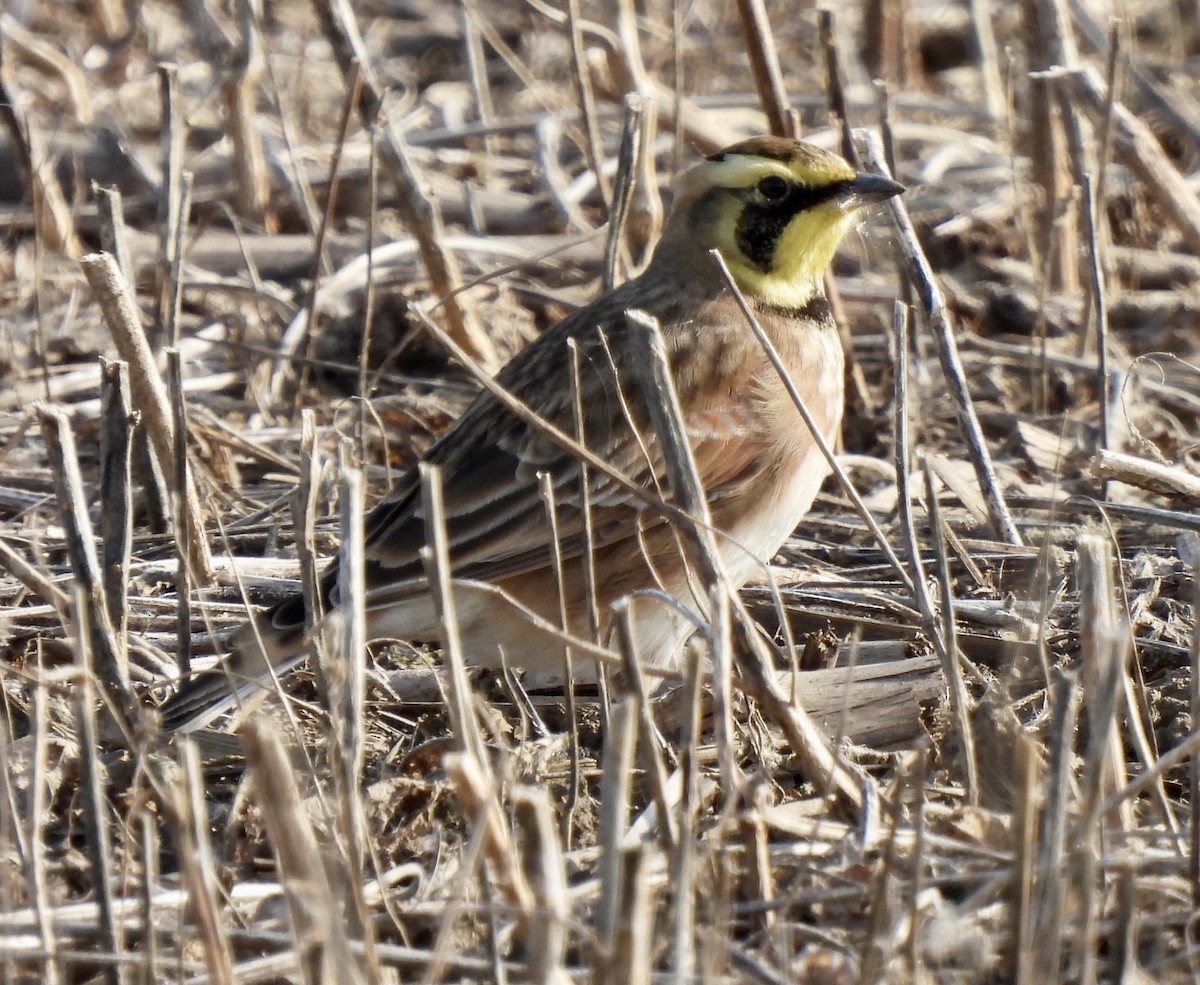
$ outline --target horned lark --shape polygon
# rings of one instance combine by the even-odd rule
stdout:
[[[858,208],[899,194],[903,187],[883,177],[855,172],[843,159],[801,142],[762,136],[739,143],[690,167],[676,182],[672,212],[649,267],[641,275],[579,309],[514,358],[496,378],[510,394],[647,491],[665,487],[663,457],[651,430],[647,399],[636,387],[627,311],[638,309],[658,319],[725,568],[738,587],[760,569],[804,517],[828,468],[722,276],[711,251],[719,252],[828,440],[839,428],[843,405],[843,353],[822,284],[826,271]],[[469,663],[539,670],[562,668],[565,635],[593,643],[584,563],[589,555],[595,574],[595,600],[602,620],[611,620],[613,602],[630,597],[639,658],[646,667],[674,666],[694,625],[686,610],[695,603],[684,556],[669,512],[654,508],[611,477],[583,467],[578,456],[485,391],[424,458],[441,472],[458,628]],[[364,548],[368,638],[437,641],[441,632],[420,554],[427,541],[419,471],[413,467],[368,516]],[[304,658],[310,645],[304,602],[297,594],[234,632],[227,661],[187,683],[162,709],[166,727],[181,730],[198,728]],[[339,617],[336,562],[321,581],[326,620]],[[572,366],[577,364],[584,433],[575,428]],[[543,487],[548,478],[556,508],[556,546]],[[584,501],[591,517],[591,537],[586,536]]]

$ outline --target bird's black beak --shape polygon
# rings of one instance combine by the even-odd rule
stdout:
[[[844,185],[844,191],[839,197],[841,205],[845,208],[856,208],[890,199],[904,192],[906,187],[888,178],[877,174],[861,172]]]

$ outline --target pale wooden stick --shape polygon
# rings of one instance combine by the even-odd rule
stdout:
[[[900,252],[928,323],[936,337],[942,370],[955,403],[961,430],[994,527],[998,535],[1011,544],[1020,545],[1023,541],[1004,499],[971,397],[949,313],[930,264],[921,247],[909,214],[899,197],[887,202],[899,242]],[[862,130],[868,164],[882,173],[887,173],[882,148],[878,136]]]
[[[1080,536],[1077,547],[1081,640],[1081,673],[1089,717],[1088,739],[1081,782],[1081,812],[1075,837],[1076,889],[1080,896],[1082,925],[1075,941],[1082,982],[1095,982],[1103,890],[1097,883],[1101,877],[1099,859],[1102,848],[1101,811],[1102,796],[1126,784],[1125,757],[1118,726],[1119,700],[1133,641],[1123,602],[1116,596],[1114,573],[1116,562],[1108,538],[1090,533]]]
[[[296,941],[306,967],[318,974],[313,980],[361,985],[366,979],[350,948],[338,900],[324,867],[321,846],[304,807],[292,767],[277,731],[264,721],[252,718],[239,730],[262,814],[279,867],[279,875],[287,902]]]
[[[208,816],[203,790],[203,780],[196,745],[187,737],[178,737],[179,774],[163,801],[164,813],[172,832],[190,913],[198,926],[204,956],[212,985],[233,985],[232,964],[233,959],[228,938],[218,916],[218,882],[208,834]]]
[[[185,149],[186,131],[179,118],[178,104],[179,98],[178,68],[174,65],[160,63],[158,70],[160,105],[160,146],[162,179],[157,206],[158,259],[157,266],[157,329],[161,332],[170,322],[172,268],[177,262],[177,248],[181,242],[177,229],[183,216],[182,210],[183,158]],[[166,473],[168,459],[161,459],[160,463]],[[161,345],[161,335],[155,341]]]
[[[78,593],[76,597],[78,630],[87,640],[88,653],[94,656],[94,669],[98,678],[118,701],[122,712],[131,710],[136,704],[130,685],[127,655],[117,644],[104,600],[104,583],[95,549],[95,542],[71,427],[65,413],[58,408],[41,405],[38,409],[42,432],[51,466],[60,513],[66,534],[67,548]]]
[[[174,468],[171,483],[177,494],[173,497],[172,523],[175,532],[177,620],[177,665],[181,676],[186,677],[191,673],[191,575],[187,562],[191,552],[190,545],[197,535],[186,507],[186,499],[177,493],[187,488],[189,483],[189,471],[187,465],[187,433],[186,412],[182,391],[182,366],[179,350],[172,345],[164,349],[163,354],[167,364],[168,392],[172,414],[172,460]]]
[[[437,466],[422,462],[419,467],[427,546],[421,551],[442,633],[444,660],[449,672],[447,676],[448,699],[447,704],[455,745],[458,751],[474,761],[477,770],[486,770],[487,764],[482,738],[473,711],[473,701],[466,668],[452,585],[452,572],[442,495],[442,476]]]
[[[638,173],[636,163],[641,154],[642,132],[642,123],[644,116],[644,101],[635,94],[630,94],[625,101],[625,114],[621,142],[618,157],[618,169],[614,185],[612,203],[609,214],[609,224],[606,238],[603,271],[602,290],[606,292],[617,286],[618,265],[622,257],[623,236]]]
[[[270,207],[270,181],[263,144],[264,131],[258,124],[255,110],[258,87],[264,69],[262,47],[257,21],[261,14],[261,0],[238,0],[237,7],[240,38],[229,67],[223,75],[221,88],[233,150],[233,168],[236,190],[233,204],[238,214],[246,221],[262,227],[269,233],[277,231],[278,222]]]
[[[455,790],[473,825],[481,825],[483,850],[491,867],[494,882],[509,904],[514,907],[518,935],[527,940],[531,932],[539,928],[534,895],[518,862],[512,835],[499,802],[495,785],[484,773],[480,762],[468,753],[453,753],[445,757],[444,764]]]
[[[746,41],[746,48],[760,101],[767,117],[769,131],[774,135],[795,137],[799,134],[792,131],[789,101],[780,68],[776,46],[763,0],[738,0],[738,11]]]
[[[610,710],[609,728],[605,740],[600,785],[598,846],[601,852],[598,867],[601,891],[599,906],[595,916],[598,947],[594,951],[593,976],[595,980],[603,980],[602,970],[615,958],[615,935],[622,905],[620,886],[620,854],[628,823],[630,787],[632,781],[638,719],[637,699],[628,695],[613,703]]]
[[[147,434],[159,463],[165,473],[175,475],[174,430],[169,400],[147,338],[142,328],[140,315],[131,290],[123,278],[113,257],[104,253],[93,253],[80,259],[80,265],[100,305],[103,316],[122,359],[129,364],[130,382],[135,404],[142,415]],[[188,556],[192,574],[199,585],[212,584],[211,558],[206,537],[192,537]],[[203,514],[194,485],[189,476],[185,489],[176,491],[185,497],[185,505],[191,516],[192,530],[204,531]]]
[[[101,507],[102,570],[106,604],[118,648],[127,653],[127,595],[132,539],[132,502],[130,488],[132,453],[132,430],[137,419],[132,409],[127,363],[101,358],[103,423],[101,433],[100,493]]]
[[[114,891],[111,862],[113,848],[107,814],[109,807],[105,791],[105,772],[100,760],[101,754],[92,686],[94,675],[91,650],[89,601],[99,602],[99,598],[88,599],[89,591],[82,580],[76,583],[76,611],[79,616],[77,631],[77,664],[80,670],[74,694],[74,708],[80,748],[80,789],[86,852],[91,870],[92,890],[99,908],[99,944],[108,954],[118,954],[120,949],[113,909]],[[105,968],[105,976],[110,985],[121,985],[116,965]]]
[[[567,939],[567,922],[570,916],[564,859],[555,822],[555,813],[546,790],[535,787],[523,787],[514,792],[514,813],[520,841],[520,855],[524,876],[533,893],[538,932],[530,935],[527,948],[530,979],[537,985],[568,985],[572,981],[563,967]]]
[[[1175,499],[1181,498],[1192,503],[1200,502],[1200,478],[1183,469],[1120,452],[1101,450],[1091,460],[1090,469],[1093,474],[1102,479],[1119,481],[1155,493]]]

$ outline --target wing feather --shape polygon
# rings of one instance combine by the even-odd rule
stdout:
[[[520,419],[485,392],[425,458],[442,472],[443,500],[451,564],[455,577],[494,580],[544,568],[552,563],[551,530],[539,476],[547,474],[555,494],[560,555],[568,561],[586,550],[585,524],[580,503],[584,469],[578,459],[542,430]],[[666,490],[666,469],[658,442],[652,432],[647,401],[632,379],[622,379],[614,353],[628,352],[624,301],[619,290],[604,307],[589,306],[551,330],[559,337],[521,353],[496,377],[513,395],[562,432],[575,433],[568,339],[574,339],[579,353],[580,381],[587,430],[583,443],[639,488]],[[712,376],[680,381],[682,403],[691,410],[686,419],[701,479],[710,500],[736,494],[760,473],[769,457],[764,428],[754,418],[752,369],[727,364],[712,339],[698,362],[712,367]],[[402,585],[423,586],[424,571],[419,552],[426,542],[419,478],[413,468],[369,514],[366,530],[367,582],[372,595],[392,597]],[[667,522],[621,484],[594,469],[586,471],[595,548],[644,535],[648,525]],[[696,364],[698,341],[680,357]]]

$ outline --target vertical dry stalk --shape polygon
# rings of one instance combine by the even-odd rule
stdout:
[[[1039,248],[1044,251],[1040,267],[1050,274],[1052,289],[1073,293],[1079,289],[1079,253],[1080,237],[1076,213],[1065,206],[1073,191],[1071,157],[1066,146],[1073,135],[1067,131],[1080,125],[1077,120],[1068,121],[1056,108],[1055,83],[1047,73],[1059,65],[1072,70],[1080,61],[1064,0],[1024,0],[1023,9],[1028,64],[1031,70],[1031,130],[1029,135],[1034,176],[1043,189],[1042,208],[1039,217]],[[1074,142],[1081,147],[1087,143],[1075,135]]]
[[[914,600],[932,641],[943,653],[945,648],[938,627],[925,578],[912,507],[913,494],[910,485],[912,454],[909,430],[909,318],[911,309],[901,302],[896,302],[893,314],[894,384],[894,466],[897,491],[897,509],[904,538],[904,547],[909,560]],[[949,668],[945,667],[946,674],[949,681]]]
[[[472,695],[466,671],[452,585],[452,569],[449,554],[442,493],[442,476],[437,466],[422,462],[419,467],[422,502],[428,547],[422,549],[422,555],[442,633],[444,661],[447,668],[448,711],[455,743],[459,752],[472,757],[481,771],[487,769],[484,747],[473,711]]]
[[[915,288],[923,313],[937,340],[940,363],[956,408],[961,430],[993,525],[998,535],[1011,544],[1020,545],[1022,540],[1003,496],[970,394],[948,310],[928,259],[921,247],[907,209],[899,198],[892,198],[887,204],[899,242],[899,252],[909,280]],[[881,145],[877,135],[863,131],[867,162],[878,171],[887,174]]]
[[[132,539],[132,500],[130,486],[132,442],[132,430],[139,417],[133,412],[129,390],[128,365],[122,361],[111,361],[101,357],[102,397],[102,425],[100,443],[100,519],[102,550],[101,566],[105,600],[117,647],[122,654],[128,653],[127,629],[128,625],[127,595]]]
[[[514,792],[513,807],[518,833],[523,874],[532,891],[538,931],[530,936],[527,949],[530,980],[535,985],[567,985],[570,981],[563,966],[567,937],[566,925],[570,915],[565,864],[557,833],[554,810],[546,792],[540,788],[524,787]]]
[[[484,135],[484,152],[481,163],[481,176],[486,179],[495,148],[495,142],[490,131],[494,124],[495,115],[486,57],[479,22],[484,15],[474,0],[460,0],[465,51],[470,82],[479,120],[489,132]]]
[[[642,759],[647,762],[654,804],[659,814],[659,841],[666,849],[675,845],[678,836],[676,824],[671,807],[667,769],[662,747],[662,737],[656,727],[643,673],[638,659],[630,599],[620,599],[613,607],[615,618],[614,634],[621,656],[624,688],[635,701],[639,712],[639,734],[641,741]],[[613,727],[610,713],[609,728]]]
[[[598,124],[596,104],[584,44],[579,0],[566,0],[566,25],[571,48],[572,68],[572,77],[584,127],[586,140],[584,149],[588,164],[596,179],[603,203],[607,206],[611,199],[611,189],[602,167],[604,159],[603,145]]]
[[[261,0],[238,0],[237,7],[240,42],[220,84],[233,151],[232,157],[235,192],[233,204],[237,214],[247,221],[274,233],[278,225],[275,215],[270,210],[270,186],[261,129],[256,120],[256,95],[263,72],[263,57],[258,26],[261,20]]]
[[[1075,678],[1055,672],[1050,683],[1050,714],[1048,720],[1048,754],[1043,796],[1039,850],[1033,864],[1035,876],[1032,904],[1031,975],[1026,985],[1059,980],[1068,891],[1073,887],[1065,872],[1067,824],[1073,793],[1072,770],[1080,694]]]
[[[46,796],[48,780],[47,761],[47,740],[50,715],[47,703],[47,688],[40,679],[34,686],[32,696],[32,715],[34,747],[34,773],[30,791],[28,880],[36,914],[40,942],[48,957],[40,970],[46,985],[57,985],[61,979],[54,924],[51,918],[47,876],[44,825],[49,816],[46,807]],[[10,784],[15,772],[9,759],[9,742],[7,729],[0,732],[0,773],[5,779],[4,801],[6,805],[17,802]],[[0,816],[4,831],[9,831],[8,818]],[[39,645],[39,671],[41,666]]]
[[[194,177],[192,171],[184,170],[180,172],[179,187],[178,216],[174,226],[174,241],[171,248],[168,278],[165,291],[166,305],[163,314],[163,337],[168,345],[178,347],[182,307],[183,277],[182,269],[184,244],[190,217],[191,197]]]
[[[173,497],[173,524],[175,535],[177,618],[177,664],[180,674],[185,677],[191,673],[191,578],[187,560],[192,551],[190,546],[196,535],[184,497],[178,492],[187,488],[190,482],[187,453],[187,426],[183,390],[182,369],[179,350],[172,345],[163,350],[167,365],[168,393],[171,402],[174,474],[172,478],[172,485],[176,493]]]
[[[338,617],[323,624],[317,648],[319,673],[330,718],[329,746],[333,777],[335,821],[340,834],[345,900],[343,910],[347,927],[363,941],[370,980],[378,980],[378,959],[373,928],[363,895],[364,875],[363,866],[367,853],[368,834],[360,797],[365,731],[366,598],[363,481],[361,471],[348,463],[348,443],[342,443],[340,461],[339,501],[341,549],[338,570]]]
[[[182,216],[183,161],[186,133],[180,120],[178,75],[176,66],[163,64],[158,67],[161,115],[160,124],[160,145],[162,181],[157,220],[159,244],[157,324],[160,330],[170,322],[172,268],[176,261],[176,249],[179,243],[178,226]]]
[[[1096,809],[1100,801],[1124,785],[1126,760],[1116,728],[1116,719],[1131,650],[1132,638],[1127,615],[1116,593],[1119,572],[1110,542],[1102,535],[1089,533],[1080,536],[1077,546],[1077,557],[1080,606],[1081,675],[1089,714],[1089,740],[1085,760],[1083,800],[1090,810]]]
[[[622,258],[625,227],[638,174],[636,163],[641,154],[642,124],[644,117],[644,101],[635,94],[629,94],[625,100],[625,113],[620,147],[618,154],[618,168],[614,184],[604,255],[602,291],[611,291],[618,283],[618,266]]]
[[[644,107],[640,151],[636,165],[637,171],[633,195],[626,224],[626,242],[631,252],[635,270],[641,272],[648,263],[661,234],[665,215],[655,164],[655,149],[658,115],[655,103],[649,100]]]
[[[979,61],[984,103],[991,125],[996,126],[1005,121],[1008,111],[1005,96],[1006,89],[1000,67],[998,48],[992,23],[991,0],[969,0],[972,25]]]
[[[1188,760],[1189,784],[1188,796],[1190,811],[1189,840],[1190,844],[1189,879],[1192,890],[1194,906],[1200,907],[1200,754],[1194,754]],[[1200,618],[1200,536],[1191,533],[1183,540],[1181,553],[1191,567],[1191,581],[1193,624]],[[1189,680],[1189,709],[1193,723],[1200,723],[1200,631],[1193,630],[1189,652],[1190,673]]]
[[[565,685],[566,715],[570,730],[570,780],[564,822],[564,836],[569,846],[582,785],[580,771],[580,749],[574,663],[571,647],[563,647],[563,680]],[[546,511],[549,528],[552,559],[558,595],[559,627],[565,633],[569,633],[568,600],[559,532],[557,506],[552,479],[549,473],[541,473],[539,491]]]
[[[1044,290],[1073,293],[1078,287],[1073,215],[1064,205],[1070,192],[1069,166],[1061,120],[1055,108],[1051,81],[1044,71],[1050,66],[1041,64],[1041,74],[1031,74],[1029,81],[1030,95],[1030,120],[1027,135],[1032,174],[1040,193],[1035,211],[1034,255],[1031,259],[1034,270],[1048,279]],[[1027,16],[1036,19],[1037,0],[1025,0]]]
[[[239,731],[262,815],[279,866],[279,876],[287,903],[299,964],[309,985],[323,985],[327,982],[361,983],[367,981],[346,937],[341,908],[322,861],[322,848],[306,814],[288,757],[279,736],[266,722],[251,718]]]
[[[101,308],[102,313],[120,355],[129,365],[130,381],[134,402],[142,416],[155,456],[165,472],[178,475],[175,465],[174,431],[170,404],[160,376],[130,287],[122,277],[114,259],[109,254],[95,253],[82,258],[79,262]],[[192,575],[201,586],[212,582],[211,560],[206,538],[196,535],[189,544],[189,561]],[[189,475],[185,488],[176,492],[182,495],[194,530],[204,530],[199,498]]]
[[[588,610],[589,641],[599,642],[601,623],[596,591],[594,519],[591,507],[590,470],[587,461],[580,460],[579,502],[583,517],[584,545],[582,564],[584,587]],[[571,362],[572,409],[576,440],[580,446],[587,447],[586,418],[582,404],[581,363],[577,339],[567,339]]]
[[[498,357],[491,340],[469,311],[462,307],[456,293],[461,281],[456,258],[441,245],[442,224],[440,214],[421,190],[419,179],[402,134],[397,127],[386,119],[383,88],[376,76],[348,0],[314,0],[313,7],[344,76],[350,78],[352,62],[357,61],[362,82],[358,105],[363,126],[370,128],[383,120],[381,150],[384,164],[398,192],[397,204],[404,222],[416,239],[433,290],[446,314],[449,333],[461,347],[484,366],[495,370]]]
[[[887,980],[883,977],[893,955],[895,934],[891,929],[894,922],[893,913],[896,903],[894,888],[900,879],[895,870],[897,866],[897,834],[900,826],[903,803],[902,790],[903,776],[899,774],[893,778],[891,794],[887,799],[889,806],[887,833],[879,865],[873,874],[869,906],[859,951],[862,963],[859,981],[862,985],[875,985]]]
[[[1009,970],[1016,985],[1038,985],[1034,967],[1035,909],[1034,905],[1035,869],[1040,852],[1039,823],[1040,813],[1039,808],[1044,790],[1044,780],[1039,748],[1031,737],[1023,731],[1015,733],[1016,775],[1016,795],[1012,824],[1015,849],[1014,878],[1012,882],[1012,913]]]
[[[654,954],[654,890],[651,880],[644,875],[648,853],[641,844],[628,846],[622,851],[620,877],[622,905],[613,937],[613,952],[607,980],[615,985],[650,985]]]
[[[316,449],[316,428],[314,411],[306,409],[301,412],[300,445],[300,477],[292,502],[297,558],[300,565],[300,577],[305,606],[306,631],[311,632],[322,616],[322,596],[319,585],[320,575],[315,539],[317,504],[320,488],[321,461]]]
[[[644,97],[647,93],[641,84],[650,78],[642,54],[638,22],[638,10],[634,0],[615,0],[615,25],[617,37],[617,52],[622,59],[627,71],[635,82],[628,90]]]
[[[605,738],[599,796],[600,817],[598,831],[600,899],[595,915],[597,948],[593,956],[592,985],[621,985],[609,976],[617,956],[616,935],[621,914],[627,906],[622,894],[625,887],[621,880],[621,854],[627,826],[637,733],[638,711],[634,697],[624,697],[613,703],[610,712],[609,729]]]
[[[203,780],[196,746],[189,738],[177,738],[180,773],[177,781],[167,792],[163,807],[167,822],[171,830],[180,866],[182,883],[188,894],[188,911],[196,923],[212,985],[233,985],[232,956],[227,938],[218,916],[218,895],[220,891],[208,839],[208,820],[203,789]]]
[[[1108,365],[1108,313],[1102,260],[1100,254],[1100,239],[1097,232],[1097,212],[1098,206],[1095,188],[1090,174],[1084,174],[1083,179],[1083,210],[1090,271],[1090,297],[1094,313],[1097,333],[1097,395],[1100,411],[1099,433],[1097,443],[1097,451],[1107,450],[1112,436],[1111,414],[1112,410],[1110,396],[1111,390]]]
[[[770,855],[770,836],[762,809],[769,804],[772,793],[767,782],[756,782],[747,790],[746,811],[741,822],[743,851],[746,860],[742,878],[742,896],[745,901],[761,905],[761,910],[752,918],[757,929],[769,932],[776,924],[776,911],[771,905],[775,899],[775,887]]]
[[[626,314],[634,330],[630,335],[639,351],[634,361],[636,376],[648,398],[650,419],[662,450],[670,492],[674,501],[693,521],[682,532],[688,551],[690,564],[697,573],[709,603],[707,615],[710,627],[719,622],[723,628],[729,625],[728,615],[718,620],[717,611],[723,607],[728,614],[730,588],[714,534],[706,495],[688,438],[683,412],[673,382],[665,343],[657,321],[642,311],[632,310]],[[730,796],[736,789],[740,778],[735,759],[735,743],[731,714],[733,669],[729,633],[711,633],[713,698],[716,737],[723,787]]]
[[[918,943],[921,927],[920,910],[925,871],[927,864],[926,815],[927,783],[930,754],[930,744],[923,741],[904,765],[904,780],[910,796],[905,798],[909,803],[909,811],[912,818],[913,848],[910,863],[911,867],[908,916],[908,932],[904,947],[907,968],[913,980],[917,979],[920,962]]]
[[[18,802],[11,757],[12,748],[7,729],[0,731],[0,850],[10,859],[17,850],[22,836],[17,828],[18,820],[13,809]],[[18,906],[15,880],[6,879],[0,885],[0,903],[6,912],[10,912]],[[0,954],[0,969],[6,979],[15,979],[13,959],[6,954]],[[43,941],[53,941],[52,926],[47,918],[40,918],[39,927]],[[41,928],[43,924],[51,927],[51,937],[47,936]],[[44,775],[43,770],[34,777],[39,783]],[[51,956],[58,951],[50,951]]]
[[[77,591],[75,599],[79,631],[86,634],[89,657],[94,663],[87,666],[88,673],[94,671],[122,713],[131,713],[138,704],[131,691],[127,655],[115,638],[105,599],[104,583],[95,549],[95,542],[71,427],[65,412],[58,408],[39,405],[38,412],[66,537],[66,544]]]
[[[937,560],[937,583],[940,590],[943,665],[949,684],[951,705],[964,762],[968,803],[974,806],[979,804],[979,780],[971,713],[971,701],[965,683],[962,663],[966,658],[959,650],[954,607],[953,588],[946,545],[947,528],[943,523],[931,465],[927,457],[923,462],[926,495],[929,508],[930,532]]]
[[[685,682],[682,689],[682,697],[686,713],[682,730],[679,771],[682,781],[683,795],[678,814],[679,835],[670,858],[670,873],[673,889],[671,952],[671,969],[678,983],[688,982],[696,972],[696,878],[699,868],[697,828],[699,821],[699,772],[697,758],[701,726],[701,698],[700,647],[688,646],[685,652]]]
[[[869,0],[864,13],[865,37],[862,44],[863,60],[872,77],[881,80],[901,91],[911,88],[919,76],[919,52],[913,32],[908,28],[911,5],[910,0]]]
[[[55,173],[53,158],[44,150],[41,135],[31,129],[26,136],[32,173],[32,196],[38,238],[44,248],[59,251],[73,259],[80,257],[84,251],[76,231],[72,210]]]
[[[1099,855],[1102,849],[1102,818],[1099,807],[1104,798],[1126,783],[1124,751],[1117,726],[1117,714],[1132,643],[1127,617],[1115,594],[1115,559],[1108,539],[1091,533],[1080,536],[1077,547],[1081,637],[1082,678],[1089,716],[1089,733],[1082,777],[1082,811],[1075,840],[1078,875],[1076,883],[1082,898],[1082,932],[1077,936],[1078,958],[1082,982],[1094,983],[1097,977],[1096,956],[1100,946],[1099,931],[1103,898]]]
[[[491,868],[493,881],[504,897],[507,904],[514,908],[518,935],[525,941],[532,940],[531,932],[541,927],[535,905],[535,896],[518,864],[518,855],[499,800],[496,786],[483,770],[482,764],[471,753],[454,753],[446,756],[444,762],[447,773],[472,825],[482,837],[482,847]]]
[[[380,366],[373,379],[368,372],[372,355],[378,298],[375,271],[376,255],[373,248],[376,238],[379,215],[378,148],[378,131],[372,128],[369,132],[368,179],[368,203],[365,233],[367,270],[362,321],[363,328],[361,341],[359,345],[358,386],[357,444],[356,451],[360,461],[367,461],[366,442],[367,419],[370,408],[370,396],[384,368]],[[472,212],[472,229],[482,226]]]
[[[763,0],[738,0],[738,10],[746,40],[746,48],[760,101],[766,114],[770,133],[779,136],[798,136],[792,129],[789,101],[780,68],[776,46]]]
[[[139,896],[142,939],[142,981],[146,983],[159,981],[159,943],[154,921],[154,894],[158,879],[158,833],[156,820],[149,810],[142,810],[139,814],[138,846],[142,873]]]
[[[1138,957],[1138,930],[1137,869],[1135,860],[1131,859],[1120,866],[1116,889],[1116,911],[1113,918],[1112,930],[1109,936],[1109,980],[1123,983],[1143,981],[1145,977],[1141,972]]]
[[[115,957],[120,954],[121,946],[113,911],[113,888],[110,862],[112,847],[109,836],[108,805],[104,787],[105,771],[100,761],[100,750],[92,684],[94,673],[90,619],[84,613],[89,609],[86,583],[81,579],[76,583],[75,608],[80,615],[75,628],[76,644],[76,663],[79,671],[75,693],[75,712],[80,752],[80,788],[86,851],[91,870],[92,890],[98,906],[100,947]],[[105,976],[110,985],[121,985],[116,963],[106,966]]]
[[[142,491],[145,513],[144,525],[151,534],[165,534],[171,529],[170,510],[170,491],[162,468],[156,457],[146,424],[144,411],[138,409],[139,422],[132,435],[133,450],[132,479],[134,486]],[[138,397],[137,389],[133,388],[132,393],[136,404]]]
[[[133,283],[135,274],[128,241],[128,229],[125,222],[122,196],[117,188],[108,188],[92,185],[96,201],[100,226],[101,249],[115,257],[122,275],[128,283]]]
[[[841,155],[849,162],[857,167],[859,159],[858,152],[853,139],[851,125],[848,114],[847,103],[837,44],[835,18],[833,11],[821,8],[818,12],[820,38],[826,61],[826,82],[832,111],[838,119],[841,130]]]
[[[345,763],[344,790],[347,794],[358,789],[363,759],[366,646],[364,512],[363,474],[347,462],[343,453],[340,469],[339,501],[341,546],[338,573],[339,623],[340,637],[328,653],[325,680],[329,690],[327,695],[335,742]]]

